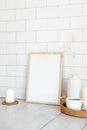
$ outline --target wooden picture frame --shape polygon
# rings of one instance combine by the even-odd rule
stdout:
[[[28,75],[27,80],[26,97],[26,102],[35,103],[42,103],[47,104],[60,105],[61,88],[62,80],[62,59],[63,53],[61,52],[32,52],[34,53],[29,53],[29,58]]]

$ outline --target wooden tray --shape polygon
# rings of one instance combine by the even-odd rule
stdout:
[[[15,105],[19,103],[18,101],[15,101],[11,103],[6,103],[8,102],[4,101],[1,103],[4,105]]]
[[[82,117],[86,118],[87,116],[87,111],[82,110],[78,111],[80,110],[73,110],[66,107],[66,103],[62,103],[64,104],[61,104],[61,112],[68,115],[77,117],[81,117],[82,119]]]

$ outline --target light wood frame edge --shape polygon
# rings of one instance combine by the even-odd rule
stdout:
[[[60,54],[60,59],[61,57],[60,61],[61,59],[60,64],[60,74],[59,78],[60,76],[59,81],[59,90],[58,94],[59,92],[58,101],[60,99],[61,93],[62,77],[62,71],[63,57],[63,52],[31,52],[29,53],[29,57],[28,64],[29,62],[28,66],[28,71],[27,76],[28,74],[27,83],[28,85],[29,81],[28,79],[30,79],[29,76],[30,76],[29,71],[30,73],[30,64],[29,60],[30,61],[32,53],[33,54]],[[29,100],[31,101],[27,100],[27,98],[30,96],[27,96],[28,95],[27,92],[29,91],[29,87],[26,88],[26,101],[28,103],[34,103],[41,104],[54,105],[60,105],[60,100],[59,103],[47,102],[33,101]]]

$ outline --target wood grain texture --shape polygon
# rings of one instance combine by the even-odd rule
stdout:
[[[66,107],[66,103],[62,103],[64,104],[61,104],[61,112],[66,114],[69,115],[77,117],[81,117],[84,118],[82,117],[87,118],[87,111],[83,110],[77,111],[79,110],[73,110]]]
[[[87,128],[87,119],[85,118],[78,118],[69,116],[61,113],[60,111],[60,107],[58,106],[47,105],[41,104],[34,104],[26,103],[26,102],[22,100],[22,101],[20,100],[18,105],[10,106],[3,105],[1,104],[3,100],[1,98],[0,103],[0,130],[66,130],[64,129],[71,130],[86,130]]]
[[[66,130],[64,129],[69,130],[83,130],[83,128],[85,125],[87,121],[87,119],[81,118],[72,117],[67,115],[61,114],[60,115],[56,117],[53,121],[48,124],[47,123],[47,127],[46,125],[42,130],[59,130],[57,129],[62,130]]]
[[[2,104],[5,105],[16,105],[20,102],[16,101],[9,103],[5,101],[3,101]]]

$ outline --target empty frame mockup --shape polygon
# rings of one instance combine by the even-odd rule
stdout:
[[[44,53],[30,53],[29,56],[29,61],[28,76],[27,81],[26,98],[26,102],[39,103],[50,104],[54,104],[58,105],[60,104],[60,100],[59,98],[61,95],[61,80],[62,80],[61,78],[62,74],[61,76],[62,66],[62,53],[55,53],[57,52],[53,53],[49,52],[50,53],[46,53],[42,52]]]

